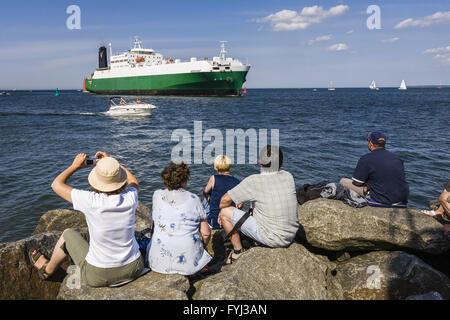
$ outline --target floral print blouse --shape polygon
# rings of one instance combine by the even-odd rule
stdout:
[[[155,191],[153,196],[152,217],[154,221],[154,231],[148,256],[150,268],[154,271],[159,273],[170,274],[178,273],[184,275],[191,275],[202,269],[212,258],[204,248],[199,229],[201,220],[206,220],[206,213],[201,203],[199,198],[195,195],[183,189],[174,190],[170,191],[166,189]]]

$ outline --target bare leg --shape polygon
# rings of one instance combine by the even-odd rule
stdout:
[[[55,246],[53,251],[52,256],[45,270],[45,272],[49,275],[53,274],[67,256],[64,251],[60,248],[61,246],[64,242],[65,241],[63,235],[61,235]],[[35,265],[39,270],[47,260],[43,255],[36,261]]]
[[[199,228],[202,238],[204,245],[205,248],[209,242],[211,237],[211,233],[210,228],[207,222],[208,221],[202,221],[200,224]]]
[[[366,185],[359,187],[355,185],[354,185],[352,180],[347,178],[342,178],[340,181],[340,185],[348,189],[352,190],[356,192],[360,195],[364,197],[366,197],[365,193],[367,193],[367,187]]]
[[[430,216],[436,216],[440,215],[444,217],[447,221],[450,215],[450,204],[448,201],[448,197],[450,196],[450,192],[449,192],[444,189],[443,193],[440,195],[439,199],[440,205],[438,209],[433,211],[434,210],[421,210],[421,212]]]
[[[235,207],[228,207],[222,209],[219,214],[219,219],[221,219],[222,225],[224,229],[227,234],[233,229],[232,219],[232,215],[235,209]],[[230,240],[233,246],[234,250],[241,250],[242,248],[242,244],[240,238],[239,232],[235,232],[231,237]]]
[[[449,192],[444,189],[443,193],[440,195],[439,200],[440,204],[441,204],[438,210],[442,210],[441,214],[444,214],[444,209],[450,216],[450,205],[449,200],[448,202],[450,196],[450,192]]]

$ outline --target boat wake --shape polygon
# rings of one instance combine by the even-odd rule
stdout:
[[[63,116],[103,116],[105,112],[92,113],[94,112],[67,112],[51,113],[41,112],[43,113],[37,112],[0,112],[0,116],[43,116],[47,117],[56,116],[56,117]]]

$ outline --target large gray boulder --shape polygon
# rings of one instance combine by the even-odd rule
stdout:
[[[363,208],[353,208],[339,201],[320,198],[304,203],[298,210],[299,221],[301,225],[298,236],[315,247],[333,251],[352,251],[395,250],[403,248],[413,249],[432,254],[440,254],[450,249],[450,242],[443,236],[442,225],[433,218],[421,213],[417,210],[409,208],[405,209],[377,208],[368,206]]]
[[[410,254],[398,251],[394,252],[378,251],[374,251],[363,255],[358,256],[339,264],[334,273],[334,277],[340,284],[344,299],[355,300],[393,300],[411,298],[411,296],[421,296],[431,292],[436,292],[445,299],[450,299],[450,280],[442,273],[434,269],[415,256]]]
[[[54,247],[62,232],[50,232],[33,236],[14,242],[7,243],[0,248],[0,299],[6,299],[10,300],[15,299],[56,299],[61,284],[66,274],[65,270],[69,262],[65,262],[59,270],[46,281],[40,279],[37,271],[29,262],[27,252],[31,249],[37,249],[48,258],[51,256]]]
[[[55,210],[51,210],[42,215],[37,226],[32,235],[38,234],[51,231],[63,231],[68,228],[87,228],[87,224],[83,213],[74,210],[62,209],[57,209]],[[135,213],[135,230],[141,231],[152,226],[153,222],[149,217],[150,209],[140,201]]]
[[[145,229],[150,228],[153,226],[153,221],[154,220],[150,219],[150,215],[151,209],[147,206],[141,202],[139,200],[138,206],[135,213],[135,230],[141,231]]]
[[[77,286],[75,281],[73,281],[73,274],[67,276],[62,284],[57,298],[60,300],[188,300],[187,293],[190,287],[189,280],[184,276],[175,274],[173,275],[166,275],[153,272],[149,272],[143,276],[127,284],[120,287],[110,288],[92,288],[83,283]]]
[[[288,248],[272,248],[255,247],[244,253],[234,264],[223,267],[221,272],[199,281],[194,284],[196,290],[192,299],[203,300],[230,300],[255,299],[262,300],[271,299],[275,300],[280,299],[284,300],[305,299],[325,300],[342,298],[341,291],[329,273],[335,268],[335,264],[330,262],[327,258],[313,254],[300,244],[294,243]]]
[[[38,224],[32,234],[33,235],[53,231],[63,231],[69,228],[87,228],[87,224],[85,219],[84,214],[79,211],[72,210],[66,209],[56,209],[48,211],[40,217]]]

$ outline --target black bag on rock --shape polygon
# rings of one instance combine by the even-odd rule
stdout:
[[[298,189],[296,193],[297,198],[297,202],[301,205],[310,200],[316,199],[321,197],[321,195],[320,195],[324,188],[328,183],[327,181],[324,181],[317,184],[312,185],[308,184],[305,184]]]

